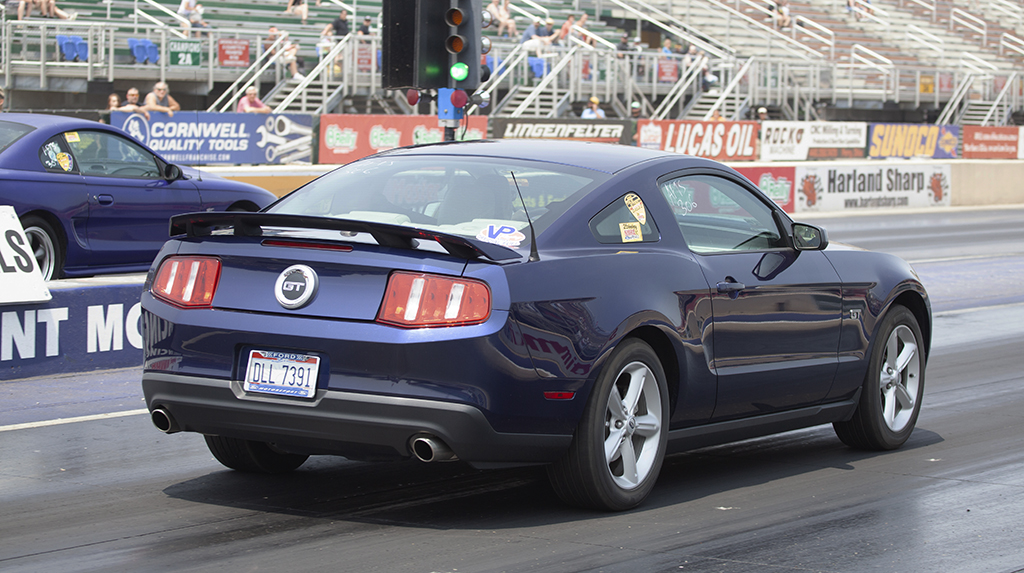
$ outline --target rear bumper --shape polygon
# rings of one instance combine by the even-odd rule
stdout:
[[[477,465],[549,463],[561,458],[571,442],[572,435],[501,433],[495,432],[481,411],[469,405],[414,398],[377,395],[321,389],[311,401],[247,394],[241,389],[241,382],[156,372],[144,372],[142,381],[146,402],[150,410],[160,407],[165,408],[184,431],[274,443],[287,450],[301,453],[341,455],[355,459],[381,459],[410,457],[409,441],[414,435],[431,434],[443,440],[461,460]]]

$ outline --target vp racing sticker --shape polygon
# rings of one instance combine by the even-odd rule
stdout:
[[[641,198],[636,194],[631,192],[624,196],[624,202],[636,220],[642,225],[646,225],[646,213],[645,206]]]
[[[477,239],[485,242],[497,244],[509,248],[518,248],[525,239],[525,235],[511,226],[503,225],[489,225],[480,231],[476,237]]]

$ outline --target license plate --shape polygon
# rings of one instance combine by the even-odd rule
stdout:
[[[244,391],[307,398],[315,397],[320,358],[312,355],[262,350],[250,350],[244,385]]]

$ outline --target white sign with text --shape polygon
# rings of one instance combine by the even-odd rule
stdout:
[[[38,269],[32,249],[15,211],[12,206],[0,206],[0,304],[43,302],[51,300],[51,295]]]

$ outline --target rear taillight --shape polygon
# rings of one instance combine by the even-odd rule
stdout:
[[[383,303],[377,318],[379,322],[405,327],[439,327],[478,324],[486,321],[490,313],[490,292],[486,283],[471,279],[457,278],[421,273],[393,272],[389,279]]]
[[[218,284],[221,265],[220,260],[213,257],[191,256],[176,256],[165,259],[159,267],[151,291],[154,296],[174,305],[187,308],[210,307]]]

